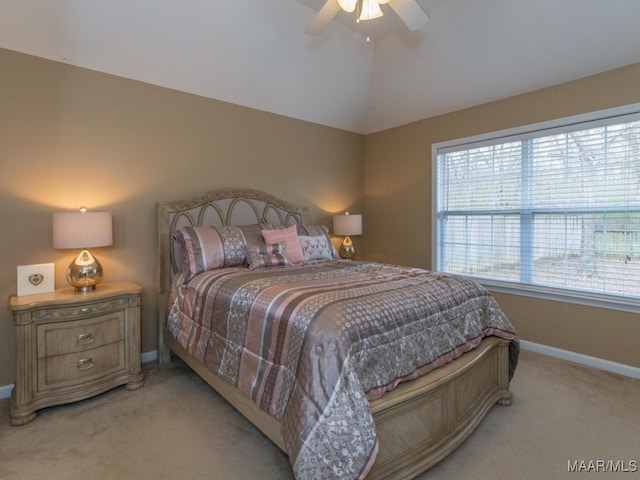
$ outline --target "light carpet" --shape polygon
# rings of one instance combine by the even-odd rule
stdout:
[[[33,423],[18,427],[9,425],[8,400],[0,400],[0,480],[76,480],[250,479],[285,480],[293,478],[287,458],[282,452],[184,365],[162,370],[152,363],[144,365],[146,384],[141,390],[129,391],[121,387],[89,400],[41,410]],[[512,384],[513,406],[495,406],[469,439],[445,460],[420,476],[420,480],[483,479],[562,479],[567,478],[640,479],[640,381],[523,350]]]

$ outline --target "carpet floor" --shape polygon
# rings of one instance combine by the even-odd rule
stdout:
[[[293,478],[287,458],[282,452],[184,365],[162,369],[151,363],[144,365],[146,384],[141,390],[129,391],[122,387],[85,401],[41,410],[33,423],[18,427],[10,426],[8,399],[0,400],[0,480],[80,480],[249,479],[284,480]],[[418,478],[422,480],[483,479],[562,479],[567,478],[640,479],[640,381],[577,365],[524,350],[512,384],[513,406],[493,408],[470,438],[446,459]]]

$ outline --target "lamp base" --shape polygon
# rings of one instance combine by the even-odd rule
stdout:
[[[342,259],[352,260],[355,255],[355,248],[349,236],[346,236],[343,241],[340,248],[339,254]]]
[[[66,273],[67,280],[70,286],[74,287],[75,291],[79,293],[86,293],[95,290],[97,285],[102,279],[102,267],[98,260],[86,249],[80,252],[80,253],[69,266]]]

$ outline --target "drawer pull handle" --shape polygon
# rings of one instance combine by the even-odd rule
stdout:
[[[96,340],[92,337],[92,333],[82,333],[77,335],[77,343],[81,345],[87,345],[91,344]]]
[[[84,307],[80,309],[80,312],[83,313],[88,313],[92,310],[91,309],[90,307]]]
[[[88,370],[92,368],[95,365],[92,359],[93,358],[83,358],[78,361],[77,365],[77,369],[80,370]]]

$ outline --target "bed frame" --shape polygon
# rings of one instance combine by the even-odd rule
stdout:
[[[420,378],[403,384],[370,404],[376,426],[379,442],[379,453],[367,479],[412,479],[445,458],[468,438],[494,404],[511,405],[512,397],[509,387],[509,341],[491,337],[484,340],[476,349]],[[305,223],[305,210],[266,193],[248,189],[231,188],[212,191],[200,197],[183,201],[157,203],[158,251],[158,317],[159,339],[158,356],[161,365],[170,365],[172,352],[176,355],[286,453],[279,422],[259,408],[232,385],[222,380],[189,355],[166,331],[166,311],[171,278],[180,264],[179,252],[172,241],[173,232],[186,225],[245,225],[263,221],[288,225]]]

